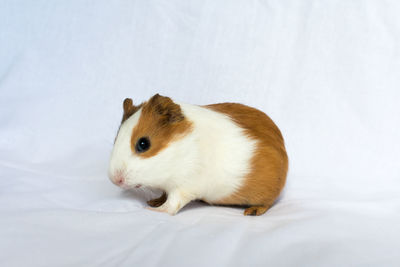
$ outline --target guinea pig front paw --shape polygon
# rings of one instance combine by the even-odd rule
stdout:
[[[164,203],[158,207],[149,207],[148,209],[160,212],[165,212],[171,215],[174,215],[189,202],[195,198],[192,195],[185,193],[181,190],[176,189],[170,192],[168,192],[168,196],[165,194],[166,199]],[[157,201],[157,203],[159,199],[161,202],[163,199],[164,193]],[[154,204],[153,202],[150,204]]]
[[[162,212],[166,212],[166,210],[159,207],[154,207],[150,206],[145,208],[152,211]]]
[[[167,213],[171,215],[175,215],[179,210],[177,209],[173,209],[164,204],[165,205],[162,205],[158,207],[146,207],[147,209],[152,211],[163,212]]]
[[[159,207],[165,203],[167,199],[167,195],[165,191],[159,198],[152,199],[148,201],[147,200],[147,204],[151,207],[156,208],[154,207]]]

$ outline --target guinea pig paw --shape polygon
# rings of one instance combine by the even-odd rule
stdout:
[[[166,210],[160,207],[155,207],[149,206],[145,208],[152,211],[162,212],[166,212]]]
[[[156,207],[145,207],[149,210],[154,211],[167,213],[173,216],[174,215],[176,214],[178,210],[169,209],[169,208],[163,205],[164,206]]]
[[[161,207],[145,207],[149,210],[154,211],[167,213],[171,215],[175,215],[175,213],[171,213],[166,207],[159,206]]]
[[[147,203],[149,206],[154,208],[159,207],[165,203],[167,199],[167,194],[165,192],[158,198],[152,199],[148,201],[147,202]]]
[[[264,206],[253,206],[246,209],[245,208],[244,215],[247,216],[258,216],[264,214],[268,209],[268,207]]]

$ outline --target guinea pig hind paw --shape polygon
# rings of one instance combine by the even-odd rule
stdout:
[[[246,208],[244,212],[244,215],[247,216],[258,216],[264,214],[268,209],[268,207],[264,206],[251,206],[253,207]]]

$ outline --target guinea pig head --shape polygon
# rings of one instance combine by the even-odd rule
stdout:
[[[188,159],[185,155],[190,154],[191,146],[186,137],[192,130],[192,124],[184,115],[179,105],[175,103],[169,98],[157,94],[149,100],[137,106],[133,105],[132,100],[128,98],[124,100],[123,107],[124,111],[122,120],[114,145],[111,156],[109,170],[109,177],[113,183],[124,188],[131,188],[143,186],[158,188],[164,188],[174,183],[170,180],[183,170],[179,163]]]

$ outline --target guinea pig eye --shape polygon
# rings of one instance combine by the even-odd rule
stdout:
[[[137,153],[142,153],[146,151],[150,148],[150,142],[149,138],[145,137],[140,137],[135,146],[135,149]]]

